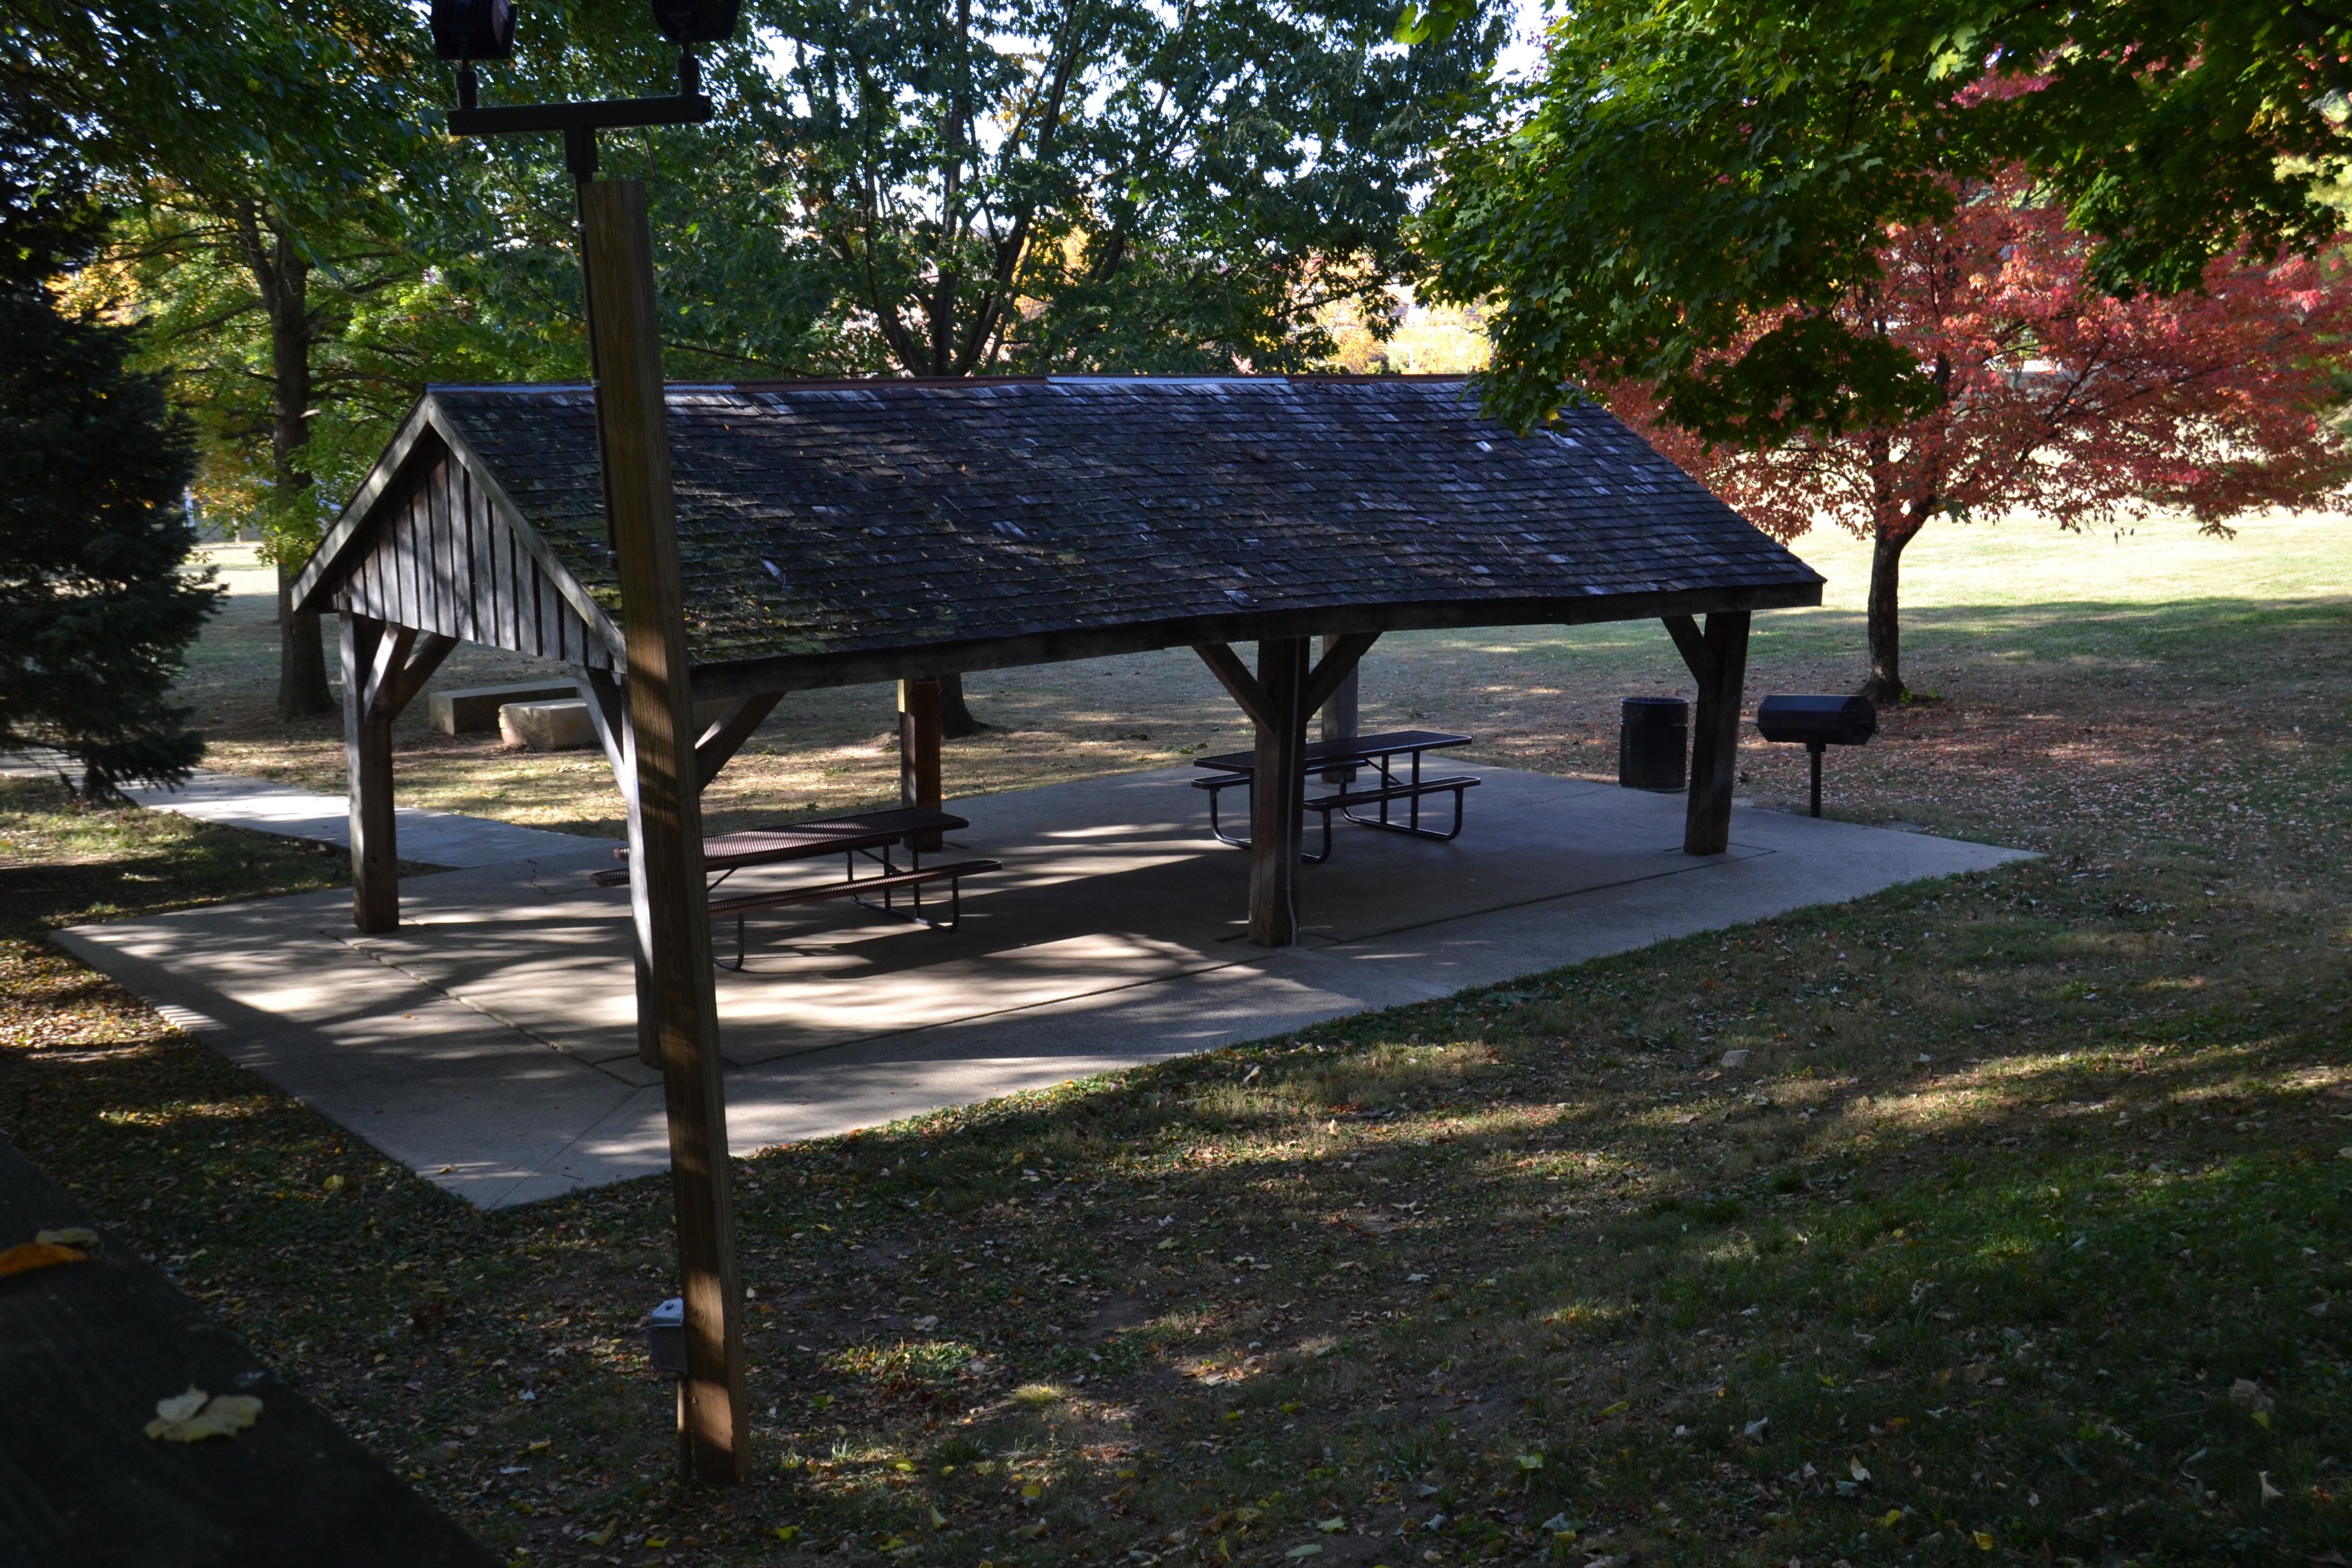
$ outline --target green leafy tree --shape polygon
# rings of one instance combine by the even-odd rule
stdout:
[[[8,348],[0,357],[0,745],[50,744],[79,763],[87,793],[107,796],[127,780],[179,781],[200,756],[203,744],[168,698],[186,647],[217,603],[215,589],[181,571],[194,537],[181,501],[193,465],[193,442],[184,422],[170,412],[161,378],[131,370],[133,331],[86,311],[61,311],[50,279],[94,253],[104,221],[89,196],[89,175],[72,157],[62,120],[42,105],[0,85],[0,330]]]
[[[1385,323],[1389,287],[1408,266],[1402,226],[1443,138],[1487,101],[1487,79],[1505,30],[1498,6],[1475,5],[1444,45],[1409,53],[1394,46],[1396,0],[1212,0],[1174,7],[1140,0],[956,0],[919,6],[869,0],[755,0],[753,48],[782,67],[738,74],[735,106],[761,184],[780,197],[791,269],[823,285],[849,360],[885,373],[948,378],[1009,370],[1087,373],[1279,371],[1307,368],[1334,350],[1317,315],[1342,301]],[[980,730],[954,678],[943,683],[943,722],[950,736]]]
[[[902,374],[954,377],[1001,369],[1105,372],[1302,369],[1331,350],[1314,313],[1334,300],[1356,300],[1372,313],[1407,262],[1402,227],[1444,136],[1486,102],[1486,81],[1505,26],[1493,5],[1479,9],[1442,46],[1409,53],[1392,45],[1396,0],[1210,0],[1174,8],[1140,0],[952,0],[935,5],[770,0],[754,7],[755,42],[781,68],[740,76],[738,110],[766,184],[788,200],[793,262],[824,278],[834,306],[871,340],[871,359]]]
[[[82,156],[102,173],[118,206],[142,215],[141,260],[159,261],[152,241],[169,236],[237,270],[267,336],[267,421],[242,420],[231,413],[208,423],[216,441],[245,441],[226,455],[266,477],[258,515],[280,567],[280,714],[290,718],[331,709],[319,618],[293,614],[284,589],[320,530],[325,510],[309,456],[321,389],[316,357],[339,308],[317,298],[322,275],[334,293],[348,264],[373,264],[394,251],[446,163],[416,88],[424,47],[416,16],[394,0],[211,0],[196,13],[161,0],[104,0],[94,5],[47,0],[0,0],[0,67],[64,117]],[[215,318],[232,335],[244,330],[235,311]],[[185,342],[171,336],[159,343],[167,353]]]
[[[1953,184],[2021,165],[2096,245],[2087,262],[2093,285],[2117,297],[2195,288],[2217,257],[2312,252],[2337,232],[2341,218],[2322,198],[2347,167],[2345,118],[2352,17],[2338,8],[2253,0],[2129,0],[2093,6],[1951,0],[1580,0],[1552,26],[1547,69],[1531,105],[1452,150],[1423,228],[1441,297],[1493,304],[1490,405],[1521,426],[1548,417],[1575,378],[1653,384],[1667,420],[1699,436],[1760,449],[1791,437],[1919,418],[1942,400],[1934,374],[1883,336],[1852,331],[1837,307],[1880,279],[1878,249],[1889,226],[1939,223],[1951,216]],[[1423,24],[1438,35],[1450,18],[1442,5]],[[1760,313],[1778,313],[1769,331],[1748,331]]]

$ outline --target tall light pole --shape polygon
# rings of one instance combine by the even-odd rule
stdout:
[[[677,1385],[681,1458],[697,1479],[740,1482],[749,1472],[749,1415],[741,1304],[702,854],[694,725],[646,198],[643,182],[595,180],[598,129],[707,122],[713,110],[701,90],[696,47],[731,38],[738,22],[738,0],[650,0],[657,26],[681,49],[677,93],[666,98],[499,106],[479,105],[474,64],[511,55],[514,19],[509,0],[433,0],[432,28],[437,54],[457,63],[459,104],[447,117],[453,136],[560,132],[577,193],[605,512],[622,593],[630,750],[643,834],[631,858],[632,894],[651,983],[639,990],[639,1007],[651,1009],[664,1079],[685,1323],[687,1373]]]

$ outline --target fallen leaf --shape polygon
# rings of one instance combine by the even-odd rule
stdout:
[[[93,1255],[103,1249],[102,1238],[94,1231],[81,1226],[39,1230],[35,1238],[36,1242],[71,1247]]]
[[[580,1539],[591,1544],[600,1547],[609,1544],[616,1527],[616,1523],[609,1523],[602,1529],[596,1531],[584,1533]]]
[[[205,1391],[192,1384],[185,1393],[158,1401],[156,1407],[158,1416],[168,1421],[181,1421],[190,1418],[201,1410],[209,1396]]]
[[[36,1241],[17,1245],[0,1252],[0,1277],[31,1271],[58,1265],[87,1261],[86,1254],[73,1247],[47,1241]]]
[[[157,1418],[148,1423],[143,1432],[152,1439],[182,1443],[194,1443],[215,1437],[230,1437],[255,1424],[263,1407],[261,1399],[248,1395],[207,1396],[203,1390],[192,1385],[185,1393],[157,1401]]]
[[[1345,1521],[1343,1517],[1335,1517],[1317,1522],[1316,1529],[1324,1533],[1336,1533],[1345,1529]]]
[[[1284,1554],[1288,1559],[1302,1559],[1322,1555],[1323,1548],[1319,1543],[1307,1543],[1291,1549]]]
[[[2273,1484],[2266,1471],[2257,1473],[2260,1489],[2260,1500],[2264,1505],[2274,1500],[2283,1498],[2285,1494]]]
[[[1849,1469],[1853,1480],[1858,1483],[1868,1482],[1872,1478],[1871,1473],[1861,1462],[1858,1458],[1850,1458]]]
[[[1994,1551],[1995,1542],[1994,1537],[1990,1531],[1974,1531],[1973,1540],[1975,1544],[1980,1551],[1989,1552]]]
[[[926,1315],[913,1319],[910,1326],[917,1331],[927,1332],[936,1329],[940,1321],[936,1315]]]

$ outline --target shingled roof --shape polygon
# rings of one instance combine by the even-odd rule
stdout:
[[[698,681],[772,689],[1264,636],[1608,619],[1818,604],[1822,579],[1597,407],[1570,408],[1553,429],[1522,437],[1483,416],[1461,378],[1057,378],[671,386],[667,395],[691,656]],[[621,606],[603,518],[592,393],[583,385],[434,386],[297,583],[306,607],[344,606],[425,629],[583,662],[609,663]],[[423,553],[427,574],[461,600],[453,614],[425,587],[373,590],[385,549]],[[525,616],[480,603],[504,579],[539,618],[578,616],[577,654],[558,632],[516,635]]]

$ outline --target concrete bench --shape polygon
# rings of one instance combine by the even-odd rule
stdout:
[[[497,727],[505,744],[536,752],[592,748],[598,744],[595,728],[584,700],[574,696],[562,700],[509,701],[497,710]],[[729,700],[718,698],[695,704],[695,718],[698,728],[707,728],[726,715],[732,705]]]
[[[499,730],[499,710],[507,704],[577,698],[576,687],[568,682],[529,682],[430,691],[425,696],[432,728],[446,735],[494,732]]]

